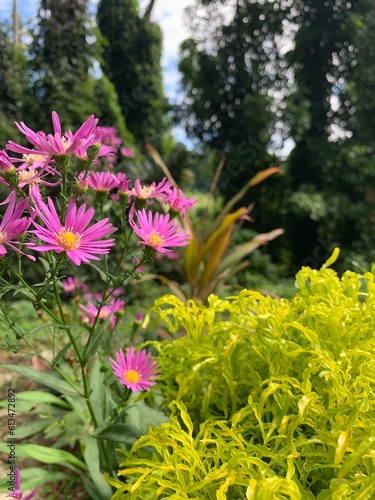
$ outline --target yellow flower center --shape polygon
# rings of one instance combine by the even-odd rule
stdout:
[[[152,247],[161,246],[164,244],[164,238],[155,232],[154,231],[150,233],[147,238],[147,244]]]
[[[72,143],[71,140],[64,137],[63,136],[61,140],[64,151],[65,151],[70,147]]]
[[[30,179],[34,177],[36,174],[36,172],[35,171],[31,171],[27,169],[24,170],[19,172],[18,171],[19,182],[26,182]]]
[[[139,195],[133,187],[133,192],[134,196],[140,199],[147,199],[151,196],[155,189],[153,187],[144,185],[140,187],[139,193]]]
[[[125,370],[123,376],[123,377],[125,381],[126,382],[134,384],[138,383],[141,379],[141,376],[137,371],[133,370]]]
[[[57,238],[56,238],[59,245],[65,250],[74,250],[78,248],[80,243],[81,237],[78,233],[74,233],[70,230],[68,228],[68,230],[63,227],[62,227],[61,231],[57,234]]]
[[[43,162],[47,159],[46,158],[40,155],[36,154],[24,154],[23,157],[25,161],[26,164],[27,162],[27,165],[31,166],[36,162]]]
[[[7,233],[5,232],[0,232],[0,244],[1,244],[5,242],[6,242],[7,238]]]
[[[102,308],[99,314],[99,319],[105,320],[109,316],[110,312],[108,309]]]

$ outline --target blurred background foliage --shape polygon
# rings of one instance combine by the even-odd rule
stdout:
[[[20,26],[17,14],[0,28],[0,148],[10,139],[21,140],[13,121],[23,121],[32,128],[49,132],[51,110],[57,110],[65,127],[77,128],[91,112],[100,118],[100,124],[114,126],[127,148],[136,148],[136,156],[129,168],[142,170],[144,182],[162,178],[162,172],[148,156],[146,145],[151,144],[156,148],[181,188],[190,192],[208,193],[221,157],[226,159],[216,186],[213,219],[225,204],[259,171],[279,165],[282,172],[252,189],[234,209],[256,200],[252,215],[254,223],[244,222],[233,243],[246,242],[248,237],[282,227],[286,233],[252,255],[249,268],[233,281],[236,286],[268,287],[268,278],[280,291],[301,265],[320,267],[336,245],[342,248],[341,268],[367,266],[374,260],[375,182],[374,122],[375,118],[375,5],[373,0],[198,0],[186,12],[191,36],[180,47],[180,61],[182,105],[170,105],[164,93],[161,64],[162,32],[153,19],[156,0],[151,0],[144,10],[136,0],[99,0],[96,19],[85,0],[41,0],[36,21],[31,29]],[[177,123],[184,126],[188,138],[194,139],[196,147],[193,152],[173,138],[172,127]]]

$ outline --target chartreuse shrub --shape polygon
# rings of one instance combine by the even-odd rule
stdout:
[[[359,274],[347,271],[341,278],[325,267],[319,271],[304,267],[298,274],[296,281],[298,292],[293,300],[277,300],[246,289],[237,296],[222,300],[210,295],[208,308],[191,302],[185,305],[173,296],[166,296],[157,301],[153,310],[171,333],[180,334],[175,340],[157,344],[162,375],[160,385],[170,412],[171,422],[152,428],[134,444],[121,465],[118,480],[110,480],[118,489],[112,499],[245,499],[362,500],[375,498],[375,286],[373,273]]]

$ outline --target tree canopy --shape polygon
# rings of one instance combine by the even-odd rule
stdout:
[[[153,0],[143,17],[140,13],[138,2],[134,0],[100,0],[98,7],[97,19],[99,27],[104,37],[103,60],[103,71],[113,83],[118,95],[121,108],[127,122],[127,126],[141,147],[150,142],[158,148],[161,143],[161,139],[168,128],[167,105],[163,90],[161,64],[162,42],[162,34],[159,26],[151,21]]]

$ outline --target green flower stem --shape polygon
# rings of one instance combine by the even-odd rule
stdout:
[[[17,279],[31,292],[34,297],[36,297],[37,294],[36,294],[34,289],[24,280],[21,274],[17,271],[10,265],[5,261],[2,262],[2,263]],[[5,283],[9,284],[8,282]]]
[[[91,403],[90,398],[89,381],[88,383],[87,371],[84,363],[84,359],[77,344],[75,337],[70,328],[66,328],[67,334],[71,342],[78,359],[80,366],[83,380],[84,388],[84,393],[85,397],[95,428],[99,427],[98,426],[98,422]],[[61,322],[65,325],[67,325],[63,308],[60,294],[56,283],[54,283],[54,292],[57,304],[60,312]]]
[[[134,275],[136,269],[146,263],[149,258],[145,257],[139,261],[141,262],[135,264],[133,268],[128,275],[119,279],[119,280],[112,284],[112,290],[108,292],[108,289],[110,285],[110,280],[107,281],[104,288],[103,296],[102,300],[98,306],[98,312],[94,320],[94,322],[90,330],[90,338],[91,338],[99,321],[100,313],[102,308],[105,304],[106,300],[112,295],[116,287],[123,285],[123,283],[133,275]],[[90,345],[90,339],[86,345],[83,356],[84,358]],[[116,268],[116,269],[120,266],[117,266]]]
[[[131,389],[124,387],[123,393],[120,401],[118,405],[113,409],[114,416],[118,416],[121,412],[121,410],[125,402],[126,403],[127,402],[131,394]]]
[[[84,357],[81,353],[73,334],[70,328],[67,328],[66,330],[73,347],[78,359],[81,371],[84,388],[84,398],[87,406],[95,429],[98,429],[99,424],[94,411],[90,397],[90,389],[88,375],[87,371],[87,367],[84,362]],[[66,321],[60,294],[56,282],[54,284],[54,290],[55,296],[60,313],[61,321],[66,325]],[[111,460],[105,443],[99,442],[99,446],[104,456],[108,471],[113,469]]]
[[[66,155],[56,155],[53,157],[56,163],[57,168],[61,173],[62,177],[62,181],[60,185],[61,187],[61,195],[63,204],[62,209],[62,220],[65,219],[67,209],[68,201],[68,197],[67,193],[68,183],[67,179],[69,171],[71,164],[71,155],[70,154]]]

